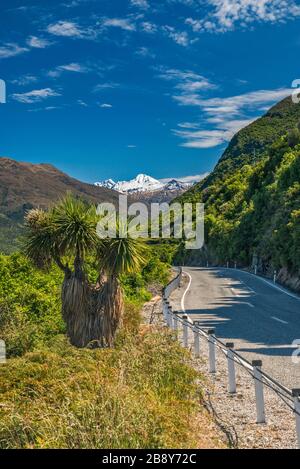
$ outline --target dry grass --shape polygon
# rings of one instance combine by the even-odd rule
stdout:
[[[195,383],[198,376],[189,363],[189,357],[168,332],[152,330],[134,336],[128,333],[119,338],[119,344],[115,349],[99,350],[79,350],[70,346],[62,336],[54,340],[50,350],[43,350],[28,354],[21,358],[9,360],[8,364],[0,368],[0,448],[190,448],[199,446],[212,447],[219,445],[214,434],[207,436],[207,429],[211,422],[205,411],[199,422],[199,396]]]

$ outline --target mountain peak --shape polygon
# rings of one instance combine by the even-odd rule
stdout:
[[[115,182],[110,179],[106,181],[101,182],[97,182],[95,185],[99,187],[108,187],[122,193],[150,192],[151,192],[163,189],[164,184],[148,175],[144,174],[138,174],[135,178],[129,181],[123,181]]]

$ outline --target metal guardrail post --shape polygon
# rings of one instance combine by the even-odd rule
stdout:
[[[172,330],[173,326],[173,314],[171,306],[169,306],[168,309],[168,325]]]
[[[294,400],[294,404],[296,423],[297,438],[298,444],[298,449],[300,449],[300,399],[300,389],[294,389],[293,388],[292,393]]]
[[[200,356],[200,334],[198,328],[198,327],[200,324],[200,322],[198,321],[194,321],[194,325],[193,329],[194,335],[194,350],[195,358],[199,358]]]
[[[166,323],[167,320],[167,310],[168,306],[166,301],[164,298],[162,304],[163,316]]]
[[[164,303],[164,315],[165,321],[168,327],[169,325],[169,303],[167,299]]]
[[[176,315],[177,312],[175,311],[173,314],[173,328],[177,333],[178,329],[178,319]]]
[[[234,343],[226,343],[227,352],[228,372],[228,391],[231,395],[236,393],[236,379],[235,364],[233,351],[234,347]]]
[[[215,333],[215,329],[209,329],[207,332],[209,336],[209,372],[212,374],[216,373],[216,345],[214,337],[213,337]]]
[[[275,269],[274,274],[273,281],[275,285],[277,278],[277,272]]]
[[[262,377],[261,370],[262,365],[262,361],[260,360],[255,360],[253,361],[252,362],[253,370],[253,374],[255,386],[256,405],[257,415],[257,423],[259,424],[266,423],[265,411],[264,392]]]
[[[1,339],[0,342],[0,364],[5,364],[6,362],[6,345],[5,341]]]
[[[255,275],[257,275],[257,269],[258,269],[257,265],[255,265]]]
[[[183,321],[183,344],[185,348],[188,348],[188,324],[187,319],[188,321],[188,317],[187,315],[183,315],[182,317]]]

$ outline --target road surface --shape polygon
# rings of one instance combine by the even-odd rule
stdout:
[[[291,356],[296,349],[292,342],[298,339],[300,345],[300,298],[279,287],[275,287],[271,282],[245,272],[233,269],[215,268],[184,267],[185,281],[182,287],[172,294],[171,303],[175,310],[180,311],[185,310],[192,320],[199,320],[203,328],[212,327],[216,328],[216,336],[225,341],[231,341],[235,343],[235,349],[243,356],[249,360],[259,359],[263,360],[263,369],[289,388],[300,388],[300,357],[295,365]]]

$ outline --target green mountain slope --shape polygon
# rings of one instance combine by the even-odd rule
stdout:
[[[276,268],[283,282],[291,282],[296,289],[300,288],[300,135],[298,128],[300,117],[300,106],[293,104],[290,98],[272,108],[266,115],[238,133],[232,140],[213,173],[207,179],[180,198],[180,202],[192,202],[201,201],[205,202],[206,249],[200,254],[181,252],[181,256],[185,256],[186,261],[202,262],[208,257],[215,263],[236,262],[243,266],[258,264],[259,269],[267,275]]]

